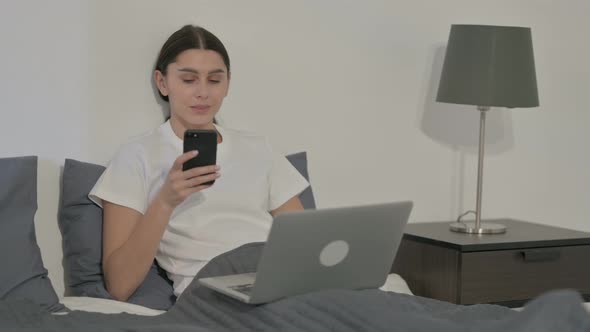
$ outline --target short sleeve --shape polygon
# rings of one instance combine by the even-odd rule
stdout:
[[[147,208],[148,193],[146,187],[146,163],[144,159],[141,155],[141,151],[137,147],[129,146],[121,149],[111,161],[89,194],[90,199],[102,208],[102,202],[105,200],[109,202],[130,208],[144,214]]]
[[[272,160],[270,169],[269,180],[269,211],[275,210],[292,198],[298,195],[309,186],[308,182],[287,159],[285,156],[278,154],[271,149],[271,156]]]

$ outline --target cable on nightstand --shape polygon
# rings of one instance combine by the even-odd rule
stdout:
[[[476,214],[476,211],[472,210],[469,210],[459,216],[457,219],[457,223],[461,223],[464,224],[461,219],[465,216],[471,213],[474,214]]]

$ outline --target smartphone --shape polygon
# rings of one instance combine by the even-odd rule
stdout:
[[[183,171],[185,171],[196,167],[207,166],[216,164],[217,146],[217,132],[214,130],[186,130],[184,135],[183,146],[184,153],[191,151],[198,150],[198,155],[183,164]],[[214,184],[215,180],[204,183],[206,185]]]

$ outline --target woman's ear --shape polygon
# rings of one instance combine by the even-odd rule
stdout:
[[[227,97],[227,94],[228,96],[231,80],[231,72],[228,72],[227,77],[227,88],[225,93],[225,97]]]
[[[155,70],[154,75],[154,80],[159,91],[163,96],[168,96],[168,91],[164,74],[160,71],[159,70]]]

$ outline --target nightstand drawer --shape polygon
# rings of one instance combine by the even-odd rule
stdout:
[[[584,294],[590,294],[590,264],[587,263],[590,256],[590,245],[550,247],[527,249],[504,250],[462,253],[460,259],[460,275],[461,285],[459,291],[459,303],[469,304],[475,303],[515,301],[529,299],[551,289],[566,288],[575,289]]]

